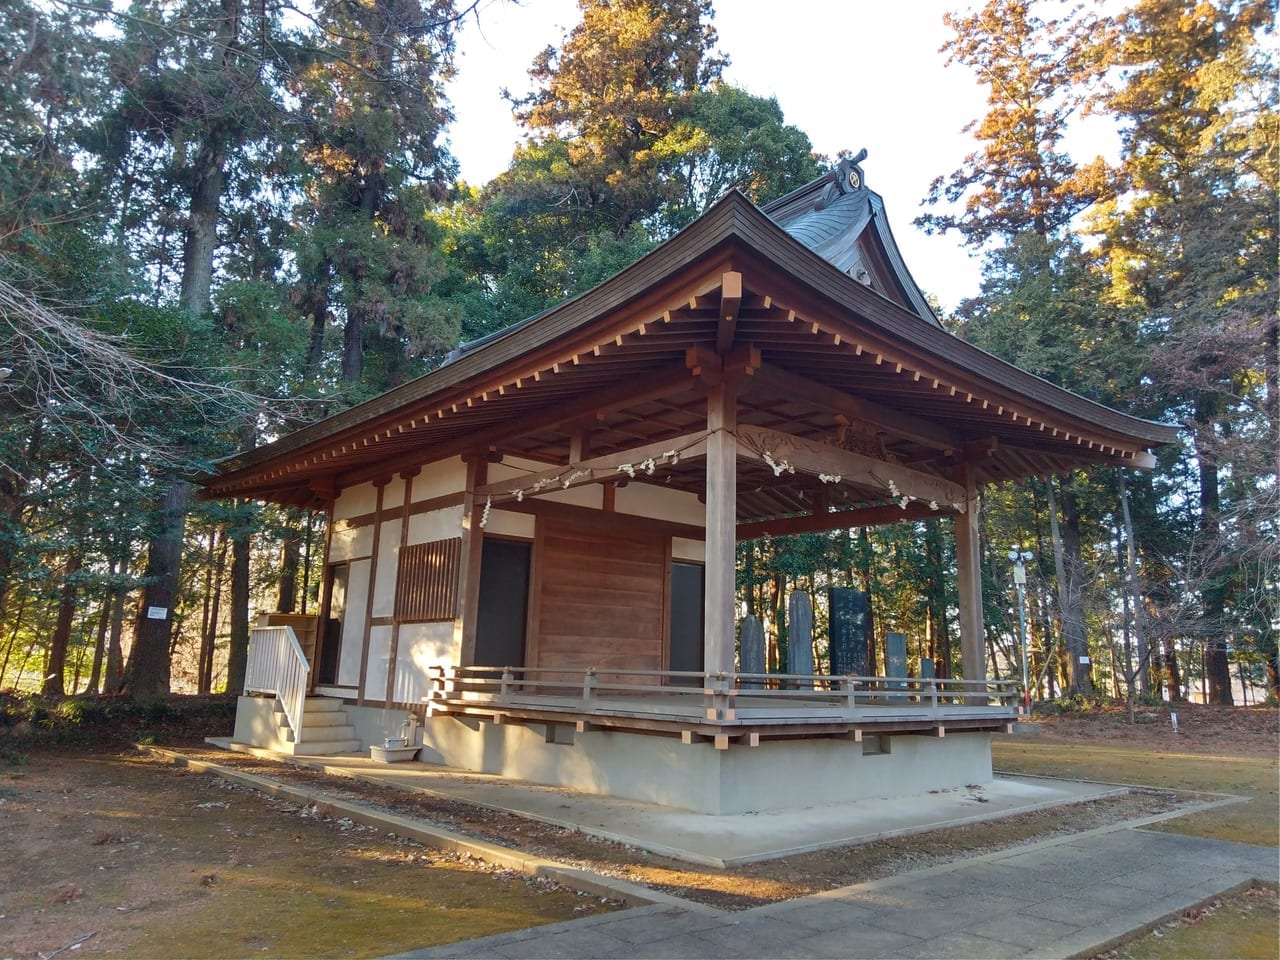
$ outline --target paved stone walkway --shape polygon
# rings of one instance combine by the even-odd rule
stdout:
[[[1276,882],[1280,874],[1280,854],[1274,849],[1125,827],[1112,827],[740,912],[721,912],[698,906],[655,905],[402,954],[398,960],[425,958],[692,958],[801,957],[824,958],[1063,958],[1093,950],[1213,896],[1256,879]]]

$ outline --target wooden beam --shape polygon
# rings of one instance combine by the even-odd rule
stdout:
[[[718,353],[725,354],[733,345],[736,332],[736,324],[742,301],[742,275],[738,272],[730,271],[723,274],[722,281],[717,334],[716,349]]]
[[[767,536],[776,536],[880,525],[904,521],[930,520],[955,515],[951,510],[932,510],[925,502],[913,501],[904,509],[896,505],[867,507],[831,512],[817,512],[807,515],[741,523],[737,526],[737,539],[741,541]]]
[[[959,449],[965,440],[961,434],[926,420],[896,411],[872,401],[857,397],[770,364],[762,366],[756,373],[754,378],[761,389],[770,390],[781,396],[802,399],[856,420],[867,422],[899,436],[935,449],[947,451]]]
[[[763,461],[766,452],[776,465],[785,462],[798,471],[813,475],[839,475],[843,481],[886,490],[893,484],[898,496],[912,497],[918,500],[963,508],[968,498],[964,487],[943,478],[902,465],[879,460],[839,448],[761,427],[742,425],[736,430],[744,452],[750,452]]]
[[[699,458],[706,453],[707,436],[700,432],[685,434],[633,448],[535,473],[526,474],[483,485],[476,490],[477,496],[505,499],[514,496],[516,490],[523,490],[523,496],[535,496],[539,493],[570,489],[577,486],[625,477],[631,479],[630,475],[617,469],[623,464],[631,465],[637,478],[644,476],[647,472],[643,465],[649,459],[655,460],[655,470],[670,462],[663,457],[675,450],[678,460]]]

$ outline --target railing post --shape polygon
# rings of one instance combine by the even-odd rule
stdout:
[[[583,687],[583,704],[585,708],[591,708],[594,704],[597,691],[597,676],[595,667],[588,668],[584,676]]]
[[[500,685],[499,700],[504,703],[508,702],[512,686],[514,682],[514,675],[510,667],[504,667],[501,677]]]

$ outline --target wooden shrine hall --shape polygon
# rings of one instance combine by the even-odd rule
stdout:
[[[1053,386],[944,331],[900,258],[879,196],[865,186],[859,162],[845,160],[823,177],[762,208],[733,192],[662,246],[592,290],[451,354],[443,366],[393,391],[224,462],[204,482],[206,498],[243,497],[328,511],[325,574],[319,621],[264,622],[254,633],[234,739],[302,754],[367,749],[404,736],[421,761],[716,813],[908,794],[990,780],[990,735],[1016,717],[1016,689],[985,678],[978,528],[983,486],[1095,464],[1150,468],[1153,447],[1175,441],[1175,428],[1130,417]],[[954,520],[963,678],[887,682],[883,677],[744,675],[735,657],[735,545],[753,537],[942,518]]]

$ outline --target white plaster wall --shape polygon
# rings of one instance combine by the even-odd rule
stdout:
[[[376,506],[376,489],[372,483],[366,483],[357,486],[345,489],[339,493],[334,505],[333,516],[335,520],[345,519],[373,512]]]
[[[682,538],[672,538],[672,559],[696,562],[705,562],[705,545],[703,541],[690,540]]]
[[[598,510],[603,508],[603,487],[599,484],[588,484],[567,490],[562,489],[538,494],[538,499],[567,504]]]
[[[375,626],[371,628],[367,666],[363,691],[366,698],[380,699],[385,697],[389,663],[391,626]]]
[[[701,527],[705,525],[705,507],[694,494],[634,480],[616,491],[615,508],[617,512],[690,524]]]
[[[520,475],[545,471],[550,468],[548,464],[542,462],[511,456],[505,456],[501,463],[489,465],[488,474],[490,482],[495,482],[516,477]]]
[[[368,559],[351,562],[347,593],[347,608],[344,616],[337,683],[346,686],[358,686],[370,565]]]
[[[409,524],[408,543],[413,544],[456,538],[462,534],[463,507],[459,505],[412,516]]]
[[[379,547],[374,594],[373,613],[374,617],[392,616],[394,612],[395,589],[398,569],[399,542],[401,525],[401,519],[394,519],[383,523]]]
[[[601,509],[603,505],[603,493],[601,484],[585,484],[568,490],[558,489],[546,490],[537,494],[538,499],[563,503],[595,509]],[[543,472],[549,469],[548,464],[508,457],[502,463],[489,465],[489,482],[511,481],[511,490],[522,486],[522,478],[534,474]],[[570,468],[566,466],[564,471],[568,472]]]
[[[383,495],[383,511],[401,507],[403,503],[405,482],[398,475],[385,485]]]
[[[353,529],[335,529],[330,539],[329,562],[331,563],[369,555],[372,548],[372,524]]]
[[[532,540],[536,531],[536,521],[533,515],[502,511],[494,509],[484,530],[485,535],[497,535]]]
[[[452,621],[444,622],[401,624],[398,643],[397,672],[394,697],[398,702],[419,703],[429,694],[429,669],[434,666],[444,666],[457,662],[459,653],[454,641],[454,625]]]
[[[413,479],[412,502],[419,502],[459,492],[465,489],[466,471],[465,461],[458,457],[429,464]]]

